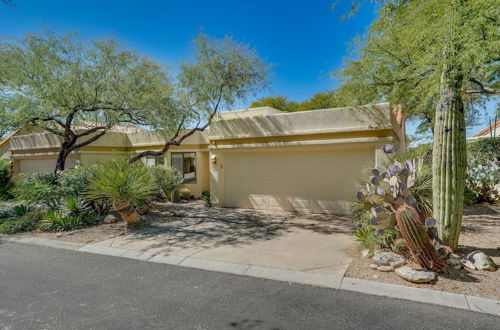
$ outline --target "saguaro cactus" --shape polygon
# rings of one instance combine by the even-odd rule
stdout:
[[[396,217],[397,225],[401,235],[406,242],[410,253],[412,256],[414,261],[424,268],[442,272],[445,268],[445,262],[434,247],[420,218],[420,217],[415,209],[406,205],[403,205],[396,210]]]
[[[454,82],[443,73],[441,88],[440,102],[437,107],[434,132],[433,157],[433,215],[437,222],[437,230],[439,238],[454,250],[457,249],[462,220],[466,163],[466,149],[465,130],[464,107],[458,88],[454,86]]]

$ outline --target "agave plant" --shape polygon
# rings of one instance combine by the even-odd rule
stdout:
[[[125,160],[120,160],[101,164],[94,169],[93,175],[89,181],[89,185],[85,194],[88,200],[99,200],[102,202],[110,204],[121,215],[122,219],[128,223],[133,223],[137,221],[139,217],[137,209],[158,195],[160,191],[154,179],[150,174],[149,169],[142,164],[138,162],[130,164]]]

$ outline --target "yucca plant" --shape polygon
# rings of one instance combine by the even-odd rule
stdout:
[[[85,193],[88,200],[98,200],[104,203],[108,203],[121,215],[122,219],[128,223],[134,223],[140,218],[136,208],[149,201],[159,194],[159,188],[147,167],[140,163],[134,163],[130,164],[125,160],[120,160],[101,164],[95,167],[93,175],[90,179],[88,187]]]
[[[60,207],[60,209],[65,215],[70,216],[77,216],[91,213],[92,209],[89,206],[88,202],[76,196],[67,196],[63,201]]]
[[[21,204],[16,206],[15,206],[12,211],[14,215],[18,217],[23,216],[29,212],[29,207],[23,204]]]

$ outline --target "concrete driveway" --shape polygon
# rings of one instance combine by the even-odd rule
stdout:
[[[353,229],[347,217],[324,215],[300,215],[284,212],[249,210],[245,209],[205,208],[202,201],[196,201],[185,204],[175,204],[175,213],[183,215],[179,217],[170,217],[171,221],[161,223],[145,229],[96,243],[100,245],[152,253],[165,253],[176,256],[188,257],[288,269],[339,275],[343,276],[351,261],[342,250],[352,243]]]

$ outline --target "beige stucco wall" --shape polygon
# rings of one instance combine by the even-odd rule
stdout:
[[[405,138],[404,121],[398,122],[390,103],[374,105],[293,113],[280,113],[263,117],[243,118],[218,121],[211,126],[208,132],[211,141],[210,150],[210,160],[211,197],[213,205],[237,207],[271,209],[312,213],[349,213],[350,204],[354,197],[358,180],[366,169],[380,166],[386,157],[382,150],[384,144],[393,143],[404,147]]]
[[[80,159],[80,165],[91,165],[104,162],[121,159],[128,154],[123,152],[118,151],[112,152],[114,151],[79,151]]]
[[[207,132],[210,140],[220,140],[240,138],[250,138],[272,136],[301,135],[308,134],[317,134],[341,132],[356,132],[366,130],[394,129],[395,116],[389,103],[362,106],[288,113],[278,113],[265,116],[223,120],[213,122]]]
[[[256,108],[246,109],[229,111],[218,113],[214,118],[214,120],[227,120],[231,119],[244,118],[261,116],[265,116],[273,114],[283,113],[283,111],[278,110],[271,107],[260,107]]]
[[[405,125],[396,118],[393,107],[388,103],[372,105],[289,113],[270,108],[263,108],[224,113],[215,120],[207,132],[197,132],[183,141],[182,146],[172,146],[164,156],[166,165],[171,165],[171,152],[196,152],[196,183],[185,185],[198,198],[204,190],[210,190],[213,204],[217,206],[233,206],[296,210],[302,212],[346,213],[362,168],[380,165],[386,157],[381,148],[385,143],[405,144]],[[161,131],[149,131],[130,134],[110,132],[98,140],[71,155],[72,162],[87,165],[109,160],[146,150],[160,150],[166,138],[172,136]],[[13,138],[10,149],[13,153],[15,171],[48,171],[55,159],[61,141],[59,137],[50,133],[20,135]],[[301,179],[305,184],[298,184],[297,178]]]

